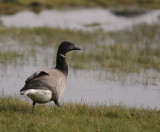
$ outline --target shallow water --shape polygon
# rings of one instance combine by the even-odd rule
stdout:
[[[148,74],[152,74],[158,78],[159,78],[159,74],[157,74],[153,72],[147,74],[145,73],[141,74],[125,75],[129,78],[127,79],[114,80],[114,76],[112,77],[113,79],[108,79],[106,78],[111,78],[111,73],[107,73],[103,71],[85,71],[81,70],[73,71],[75,70],[70,70],[69,74],[67,87],[64,92],[60,100],[60,102],[70,102],[79,103],[104,104],[108,105],[115,104],[120,104],[125,105],[131,107],[139,107],[144,106],[142,107],[148,108],[147,107],[160,109],[160,91],[159,86],[160,84],[158,79],[156,80],[149,79],[149,84],[148,82],[145,86],[144,81],[144,77],[142,76],[151,76]],[[20,66],[15,66],[15,67],[10,65],[6,66],[1,66],[0,78],[1,88],[2,94],[6,95],[17,96],[21,98],[23,97],[19,95],[19,90],[22,88],[27,77],[29,76],[38,69],[42,69],[44,68],[41,64],[35,65],[30,65],[32,64],[28,65]]]
[[[105,9],[81,9],[77,10],[66,10],[62,11],[52,10],[45,10],[38,14],[35,13],[30,11],[25,11],[19,12],[14,15],[5,15],[0,17],[0,20],[4,26],[11,27],[31,27],[29,28],[36,27],[44,27],[42,26],[50,27],[54,27],[64,29],[68,28],[74,30],[79,30],[90,31],[98,29],[102,29],[105,31],[114,31],[131,28],[133,26],[137,24],[145,23],[150,24],[159,23],[160,21],[159,17],[160,15],[160,10],[153,10],[146,13],[145,14],[132,17],[129,17],[117,16],[110,11]]]
[[[83,78],[83,75],[87,72],[83,72],[81,73],[80,71],[75,74],[78,74],[76,78],[74,74],[70,78],[69,85],[68,83],[68,88],[63,96],[62,96],[66,102],[67,101],[72,98],[73,102],[84,102],[91,103],[96,104],[94,103],[103,104],[108,104],[106,105],[115,104],[120,104],[128,106],[134,106],[139,107],[143,106],[145,107],[150,106],[148,107],[154,108],[155,107],[160,108],[160,102],[159,104],[160,95],[159,84],[157,79],[157,85],[150,84],[146,86],[141,83],[131,82],[126,82],[109,80],[103,79],[99,80],[94,76],[98,73],[89,73],[89,75],[85,75]],[[131,78],[133,77],[131,74]]]

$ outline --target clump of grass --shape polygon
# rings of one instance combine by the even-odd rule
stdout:
[[[71,104],[73,103],[62,104],[60,108],[54,105],[37,105],[33,114],[31,112],[31,105],[27,103],[23,102],[16,98],[10,97],[0,97],[0,130],[7,131],[65,131],[120,131],[160,131],[160,113],[158,110],[144,109],[127,108],[122,106],[105,106],[96,105],[96,106],[84,104]]]
[[[0,51],[0,64],[4,64],[11,63],[9,64],[14,63],[15,65],[18,61],[19,60],[23,60],[21,59],[25,56],[23,55],[25,54],[14,51]]]
[[[86,24],[83,26],[90,27],[94,27],[102,25],[99,23],[92,23],[90,24]]]

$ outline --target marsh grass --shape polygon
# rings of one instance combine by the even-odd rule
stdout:
[[[64,40],[68,40],[73,42],[81,48],[82,48],[82,52],[75,52],[70,54],[67,58],[70,66],[75,69],[94,69],[101,68],[105,70],[117,71],[126,72],[139,72],[143,69],[148,70],[152,69],[160,71],[160,30],[159,32],[160,25],[152,25],[142,24],[131,28],[133,29],[128,31],[108,32],[103,32],[102,30],[98,30],[94,32],[73,31],[68,29],[64,30],[60,29],[48,28],[45,27],[41,28],[34,28],[30,29],[22,28],[19,29],[15,28],[0,28],[0,34],[1,32],[0,40],[4,45],[8,43],[6,36],[12,40],[17,41],[20,45],[25,47],[27,45],[31,47],[31,50],[33,46],[35,50],[24,51],[28,53],[29,57],[36,57],[37,53],[36,47],[43,49],[46,47],[50,48],[57,49],[58,45]],[[2,61],[8,60],[9,63],[10,57],[16,58],[12,60],[16,60],[20,56],[24,57],[18,53],[12,53],[4,54],[0,54]]]
[[[160,57],[159,50],[160,52],[160,48],[159,47],[151,50],[151,49],[146,48],[140,49],[142,48],[138,48],[135,50],[137,51],[131,50],[135,48],[131,46],[126,47],[121,45],[112,45],[108,46],[101,46],[97,49],[98,48],[94,48],[88,53],[80,53],[82,54],[74,53],[76,54],[75,56],[71,56],[71,60],[74,60],[72,64],[73,68],[78,68],[82,69],[87,68],[85,69],[91,68],[95,69],[99,67],[109,70],[114,71],[119,70],[117,71],[128,72],[138,72],[142,69],[154,69],[159,71],[160,69],[160,62],[158,58]],[[83,65],[83,62],[85,62],[85,65]]]
[[[87,104],[78,104],[66,103],[68,104],[63,103],[60,108],[53,105],[37,105],[33,114],[31,112],[31,104],[22,101],[17,98],[13,97],[4,97],[0,96],[0,130],[4,132],[13,131],[11,132],[20,131],[67,131],[65,132],[72,131],[129,131],[135,131],[139,132],[144,131],[148,132],[151,131],[160,131],[160,113],[157,109],[150,110],[152,109],[143,109],[127,108],[123,106],[117,106],[95,105],[95,106]]]
[[[102,25],[99,23],[92,23],[90,24],[86,24],[83,26],[90,27],[94,27]]]
[[[17,64],[19,60],[20,61],[23,60],[24,56],[24,55],[25,54],[14,51],[0,51],[0,64],[2,64],[6,65],[7,64],[12,64],[10,63],[15,64]]]

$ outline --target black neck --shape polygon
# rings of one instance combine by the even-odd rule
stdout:
[[[56,67],[54,68],[58,69],[63,72],[66,77],[68,74],[68,66],[65,59],[65,55],[64,55],[57,53],[56,63]]]

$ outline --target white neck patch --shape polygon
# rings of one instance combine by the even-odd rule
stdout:
[[[61,54],[59,55],[65,58],[65,55]]]

